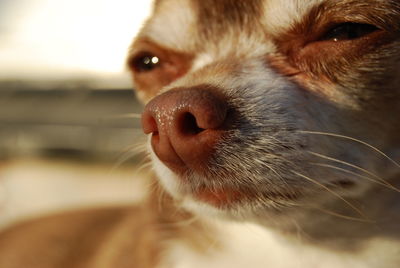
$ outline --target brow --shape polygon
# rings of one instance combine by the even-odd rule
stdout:
[[[266,0],[248,0],[244,1],[232,0],[191,0],[197,14],[199,33],[203,35],[203,38],[208,38],[212,36],[219,36],[230,28],[235,27],[243,30],[244,31],[251,29],[252,26],[259,21],[263,13],[263,2]]]
[[[313,8],[307,16],[311,24],[317,22],[321,23],[325,20],[328,20],[334,23],[345,22],[351,22],[368,23],[389,31],[400,31],[400,2],[396,0],[379,1],[375,0],[345,0],[341,1],[333,0],[328,0]]]

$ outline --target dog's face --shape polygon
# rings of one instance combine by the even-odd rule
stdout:
[[[286,1],[272,0],[159,0],[155,2],[154,14],[147,22],[132,46],[128,61],[139,97],[147,104],[143,117],[144,130],[151,135],[151,153],[156,172],[167,191],[186,206],[195,209],[204,209],[235,216],[258,217],[265,214],[286,215],[295,208],[334,203],[348,205],[342,197],[359,197],[375,187],[390,187],[386,181],[400,172],[400,168],[387,157],[395,156],[400,147],[400,3],[396,0],[290,0]]]

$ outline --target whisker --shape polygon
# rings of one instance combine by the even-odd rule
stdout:
[[[149,186],[151,186],[151,190],[154,194],[157,199],[157,207],[158,211],[163,211],[164,202],[165,196],[166,195],[165,191],[156,180],[153,180],[152,185]]]
[[[141,154],[144,154],[146,151],[146,144],[144,143],[138,143],[138,144],[130,146],[124,150],[125,151],[120,153],[122,154],[118,157],[116,162],[111,169],[111,170],[115,170],[122,166],[125,163],[130,159]]]
[[[138,174],[142,172],[147,171],[147,172],[151,169],[152,165],[152,162],[148,159],[143,159],[139,164],[139,166],[136,171],[135,173]]]
[[[318,210],[327,214],[330,215],[344,219],[354,221],[369,223],[375,223],[377,222],[372,220],[366,219],[365,219],[349,216],[335,212],[331,210],[323,209],[325,208],[315,207],[309,207]]]
[[[171,228],[172,227],[176,227],[180,228],[189,226],[199,220],[200,218],[198,215],[192,214],[188,218],[177,221],[167,223],[163,223],[162,226],[163,227]],[[181,209],[177,210],[180,211]]]
[[[114,163],[114,168],[118,168],[124,164],[124,163],[128,162],[128,160],[142,153],[143,152],[127,152],[125,153],[120,157],[119,158],[115,164]]]
[[[341,200],[345,203],[351,208],[355,211],[361,216],[367,220],[368,220],[368,217],[359,209],[343,197],[329,188],[323,184],[307,176],[302,174],[295,171],[291,171],[296,175],[299,176],[306,180],[319,186],[335,196]]]
[[[337,159],[330,157],[317,153],[311,151],[307,151],[311,154],[315,156],[321,157],[321,158],[335,162],[354,168],[363,172],[375,178],[382,183],[397,189],[396,187],[395,187],[385,180],[377,175],[365,169],[353,164]]]
[[[341,171],[345,173],[351,174],[353,175],[367,180],[378,184],[388,188],[397,192],[400,192],[400,190],[389,183],[385,181],[375,180],[367,176],[362,175],[355,172],[353,172],[349,170],[335,166],[327,164],[319,163],[310,163],[313,165],[335,169]]]
[[[124,114],[112,115],[103,117],[103,119],[109,120],[114,119],[123,119],[128,118],[141,119],[141,114],[139,113],[128,113]]]
[[[121,150],[120,155],[120,157],[123,157],[125,154],[136,153],[138,154],[146,152],[147,148],[146,137],[142,137],[142,135],[137,142],[128,146],[127,146]]]
[[[376,223],[376,221],[372,220],[355,217],[346,215],[330,210],[320,207],[316,206],[301,204],[297,203],[293,203],[293,206],[298,206],[302,208],[305,208],[317,210],[327,214],[330,215],[344,219],[349,220],[360,222],[371,223]]]
[[[368,143],[358,139],[351,137],[333,133],[320,132],[314,131],[298,131],[301,133],[312,134],[317,135],[321,135],[335,137],[350,140],[361,144],[368,147],[378,153],[384,157],[392,163],[399,168],[400,168],[400,164],[383,152],[377,148]]]

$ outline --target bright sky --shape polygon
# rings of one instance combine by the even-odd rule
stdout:
[[[0,9],[4,8],[0,15],[0,78],[28,77],[33,78],[60,77],[92,75],[118,75],[124,71],[124,61],[128,47],[131,41],[150,11],[151,0],[12,0],[0,0]]]

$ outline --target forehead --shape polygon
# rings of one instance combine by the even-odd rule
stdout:
[[[209,40],[213,41],[226,39],[235,40],[239,35],[276,36],[285,32],[304,19],[311,10],[320,9],[354,10],[361,9],[365,10],[366,6],[376,10],[381,9],[399,8],[398,0],[283,0],[160,0],[155,0],[153,16],[147,23],[143,29],[141,36],[167,47],[179,50],[196,50],[196,46]]]
[[[182,50],[196,46],[196,42],[200,42],[212,38],[218,38],[229,33],[237,35],[241,33],[255,32],[258,28],[264,31],[278,31],[283,30],[304,16],[310,8],[324,1],[324,0],[240,0],[156,0],[154,3],[154,10],[152,18],[148,21],[143,30],[141,35],[165,46],[176,49]]]
[[[219,1],[211,0],[191,0],[194,11],[196,13],[198,33],[202,35],[203,38],[207,39],[213,36],[222,36],[228,29],[237,28],[243,31],[248,31],[252,25],[259,22],[261,17],[263,17],[263,12],[264,8],[263,6],[264,0],[250,0],[246,1],[226,0]]]
[[[195,8],[198,25],[205,32],[210,31],[210,25],[215,25],[211,29],[211,31],[215,30],[215,26],[219,26],[220,34],[232,27],[236,27],[242,30],[254,30],[254,27],[260,26],[265,28],[266,32],[270,28],[275,28],[279,26],[283,28],[288,26],[299,20],[307,14],[310,9],[320,4],[331,0],[246,0],[241,1],[233,0],[190,0]],[[215,31],[211,34],[217,34]]]

